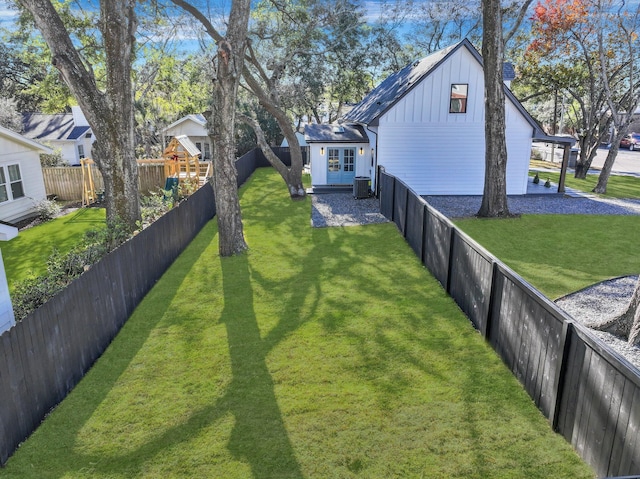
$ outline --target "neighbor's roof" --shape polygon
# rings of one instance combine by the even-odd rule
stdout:
[[[369,139],[361,125],[348,124],[346,123],[341,125],[329,124],[309,124],[305,126],[305,139],[308,143],[329,142],[356,143],[367,143]]]
[[[54,153],[52,149],[22,135],[14,131],[4,127],[0,126],[0,137],[6,138],[23,145],[29,148],[40,152],[41,153],[50,154]]]
[[[405,67],[401,70],[391,75],[372,91],[344,117],[345,120],[369,125],[376,126],[380,117],[392,107],[401,99],[417,84],[435,70],[449,57],[460,48],[466,48],[482,67],[483,63],[482,57],[469,40],[463,39],[462,41],[434,53]],[[524,108],[509,89],[504,85],[505,94],[514,104],[532,126],[536,132],[540,129],[539,125]],[[503,66],[503,75],[507,81],[516,76],[511,64]]]
[[[75,126],[72,113],[58,114],[23,113],[23,135],[32,139],[56,141],[65,140],[76,140],[90,130],[90,126]]]
[[[162,130],[163,132],[168,130],[184,122],[189,120],[201,125],[201,126],[205,126],[207,122],[203,114],[197,113],[199,114],[189,114],[183,117],[172,123],[166,127]]]

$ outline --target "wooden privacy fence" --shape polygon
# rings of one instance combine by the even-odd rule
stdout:
[[[381,169],[379,177],[380,209],[382,214],[395,223],[415,253],[497,352],[521,383],[555,430],[566,438],[585,461],[594,468],[599,477],[640,474],[640,375],[634,367],[596,338],[552,302],[460,230],[401,181]]]
[[[0,336],[0,463],[4,464],[19,444],[31,434],[50,410],[66,396],[103,352],[136,307],[159,278],[216,212],[214,193],[211,183],[207,184],[162,217],[94,265],[48,302]],[[238,186],[245,182],[257,167],[269,165],[260,151],[252,151],[237,160]]]
[[[83,196],[83,182],[82,171],[80,167],[42,167],[46,193],[48,196],[55,195],[59,200],[66,201],[81,201]],[[164,167],[163,163],[150,163],[146,160],[146,162],[138,165],[139,179],[139,189],[141,194],[158,191],[159,188],[164,188],[165,184],[165,180]],[[91,166],[96,191],[104,190],[104,185],[101,173],[95,165]]]

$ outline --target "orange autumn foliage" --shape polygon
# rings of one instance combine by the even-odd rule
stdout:
[[[554,49],[559,41],[569,32],[581,29],[588,25],[588,10],[590,6],[590,0],[543,0],[538,2],[534,9],[534,13],[531,18],[532,22],[532,28],[537,37],[529,46],[528,50],[540,53],[545,53]]]

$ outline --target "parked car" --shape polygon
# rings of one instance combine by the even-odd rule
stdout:
[[[640,150],[640,133],[631,133],[626,135],[621,139],[620,144],[620,148],[627,148],[631,151],[636,150]]]

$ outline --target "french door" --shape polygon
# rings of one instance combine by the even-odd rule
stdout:
[[[355,176],[355,148],[328,148],[328,161],[327,184],[352,184]]]

